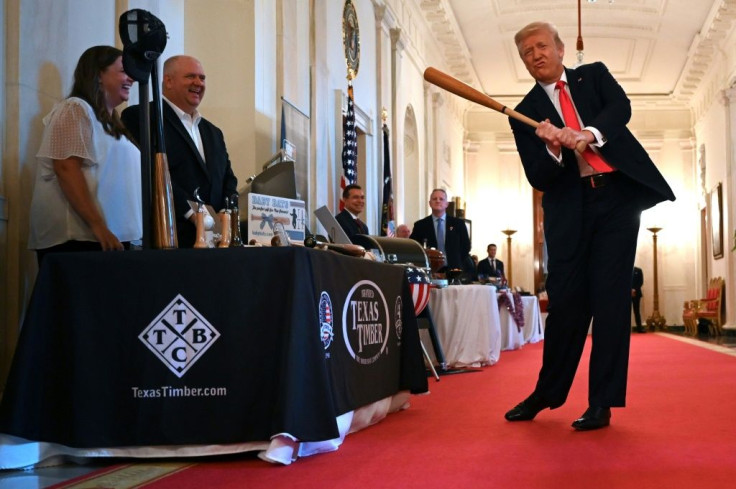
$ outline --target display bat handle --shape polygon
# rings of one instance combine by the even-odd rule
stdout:
[[[228,211],[222,211],[218,214],[220,214],[221,227],[221,239],[218,245],[219,248],[223,248],[230,247],[231,241],[231,213]]]
[[[304,246],[309,248],[324,247],[330,250],[343,254],[356,257],[365,257],[366,249],[359,245],[351,244],[342,244],[326,243],[319,241],[312,235],[308,235],[304,241]]]
[[[486,94],[481,92],[459,80],[433,67],[428,67],[424,73],[424,79],[433,84],[465,99],[506,115],[530,126],[536,128],[540,125],[538,122],[502,104]],[[581,153],[586,150],[587,144],[585,141],[579,141],[575,149]]]

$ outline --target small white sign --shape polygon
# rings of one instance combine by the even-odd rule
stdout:
[[[248,196],[248,243],[254,240],[263,245],[270,245],[274,232],[275,223],[281,223],[291,241],[303,243],[305,236],[306,213],[304,201],[283,198],[251,193]]]
[[[285,138],[283,141],[283,161],[295,161],[295,156],[296,150],[295,145]]]

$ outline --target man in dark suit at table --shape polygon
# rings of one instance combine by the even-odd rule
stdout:
[[[167,59],[163,67],[162,93],[163,97],[162,109],[165,145],[172,185],[179,248],[193,247],[196,235],[195,216],[186,200],[194,200],[194,190],[199,188],[199,197],[217,211],[225,208],[225,198],[237,194],[237,180],[232,170],[222,131],[199,114],[198,109],[205,92],[205,75],[202,65],[196,58],[182,55]],[[140,137],[140,107],[136,105],[126,108],[121,115],[122,120],[137,141]]]
[[[674,194],[644,149],[626,127],[631,115],[631,105],[625,93],[603,64],[599,62],[567,70],[563,65],[564,45],[554,27],[550,23],[536,22],[521,29],[514,37],[521,59],[537,83],[515,109],[541,124],[535,129],[514,119],[510,122],[527,179],[533,187],[543,192],[544,229],[548,252],[548,277],[546,283],[549,300],[542,365],[535,388],[530,396],[505,414],[508,421],[532,420],[542,409],[560,407],[566,400],[582,354],[592,318],[592,349],[590,358],[588,408],[571,426],[580,431],[602,428],[610,424],[611,407],[625,407],[630,336],[631,284],[641,211],[665,200],[675,200]],[[587,146],[585,151],[576,154],[578,144]]]
[[[359,215],[363,212],[365,205],[365,196],[361,186],[354,184],[350,184],[345,187],[343,194],[344,209],[334,217],[345,232],[348,237],[352,241],[354,236],[359,234],[368,235],[369,231],[367,226],[364,222],[360,220]]]
[[[449,204],[445,190],[441,189],[434,189],[430,195],[429,204],[433,214],[415,222],[410,238],[418,242],[426,248],[436,248],[445,254],[445,264],[447,269],[461,268],[467,273],[474,274],[475,270],[469,270],[474,267],[469,255],[471,246],[466,223],[461,219],[446,215],[446,210]]]
[[[504,270],[504,265],[502,261],[496,258],[497,249],[497,245],[492,243],[487,246],[488,257],[479,262],[477,268],[477,273],[479,277],[484,277],[488,279],[494,278],[498,280],[502,279],[505,275]]]

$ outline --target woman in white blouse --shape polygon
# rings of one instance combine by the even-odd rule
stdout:
[[[142,237],[140,151],[130,140],[115,108],[128,99],[133,80],[123,71],[122,51],[111,46],[95,46],[85,51],[79,59],[74,75],[74,83],[69,97],[57,104],[44,119],[45,127],[40,148],[37,154],[38,165],[30,215],[29,248],[36,250],[39,264],[47,253],[60,251],[121,250]]]

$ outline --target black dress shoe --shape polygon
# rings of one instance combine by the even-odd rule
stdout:
[[[575,430],[582,431],[594,430],[609,426],[611,414],[610,408],[598,407],[589,407],[582,416],[573,422],[572,426]]]
[[[550,407],[550,405],[541,399],[533,392],[529,397],[517,405],[505,414],[505,419],[509,421],[526,421],[531,420],[542,410]]]

